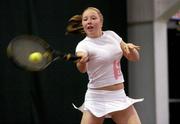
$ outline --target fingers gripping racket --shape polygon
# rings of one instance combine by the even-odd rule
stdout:
[[[30,35],[20,35],[22,36],[18,36],[11,40],[7,48],[7,54],[10,59],[18,66],[24,69],[31,71],[40,71],[44,69],[49,66],[52,62],[57,60],[60,59],[67,61],[75,61],[81,58],[69,53],[63,53],[54,49],[44,40],[39,37]]]

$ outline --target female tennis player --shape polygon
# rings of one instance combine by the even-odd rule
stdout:
[[[125,43],[120,36],[113,31],[109,30],[104,31],[102,30],[103,24],[103,16],[99,9],[93,7],[89,7],[85,9],[81,16],[81,20],[83,29],[86,35],[84,39],[77,44],[76,50],[76,54],[82,58],[77,62],[77,68],[82,74],[87,72],[89,79],[87,91],[85,95],[85,99],[83,105],[79,108],[83,113],[81,124],[102,124],[105,118],[111,118],[117,124],[141,124],[140,119],[133,104],[141,101],[144,99],[134,99],[127,96],[124,90],[124,79],[120,64],[120,59],[124,56],[131,61],[138,61],[140,58],[139,51],[140,47],[131,43]]]

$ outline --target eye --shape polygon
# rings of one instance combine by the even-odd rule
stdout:
[[[91,18],[92,20],[96,20],[98,18],[96,16],[92,16]]]
[[[97,18],[94,17],[91,19],[95,20]]]
[[[83,21],[87,21],[88,19],[87,18],[83,18]]]

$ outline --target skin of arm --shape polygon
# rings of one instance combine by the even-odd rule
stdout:
[[[82,58],[78,60],[76,64],[77,68],[81,73],[85,73],[86,71],[86,63],[87,63],[89,59],[88,58],[88,54],[85,52],[77,52],[76,55]]]
[[[123,50],[123,54],[128,60],[132,61],[136,62],[134,61],[139,61],[140,57],[138,50],[139,51],[140,50],[140,46],[135,45],[131,43],[125,43],[123,40],[120,44],[121,49]]]

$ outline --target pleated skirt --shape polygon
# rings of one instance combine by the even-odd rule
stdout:
[[[86,93],[84,102],[81,107],[77,107],[73,104],[74,107],[79,110],[83,112],[85,111],[89,111],[94,115],[97,117],[110,117],[109,113],[126,109],[127,108],[133,104],[139,102],[143,101],[143,98],[139,99],[136,99],[128,97],[125,92],[124,89],[113,91],[102,90],[98,90],[88,89]]]

